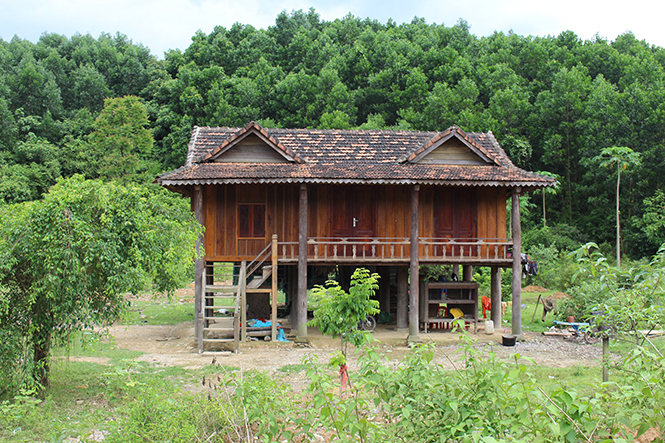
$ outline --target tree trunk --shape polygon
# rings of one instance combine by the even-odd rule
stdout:
[[[617,239],[616,248],[617,264],[617,268],[620,268],[620,257],[621,253],[620,246],[620,210],[619,205],[620,200],[619,196],[620,184],[620,166],[618,163],[618,174],[616,194],[616,233]]]
[[[44,398],[46,393],[50,386],[49,374],[50,370],[49,361],[50,344],[51,340],[51,331],[44,332],[38,330],[33,333],[34,366],[33,373],[33,377],[39,386],[39,397]]]

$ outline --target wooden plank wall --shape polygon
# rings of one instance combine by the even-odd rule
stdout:
[[[223,186],[204,186],[204,215],[206,260],[223,261],[235,261],[252,258],[268,244],[273,233],[277,233],[279,241],[298,242],[298,185],[227,185]],[[410,186],[376,186],[376,235],[380,237],[410,238]],[[481,238],[506,238],[506,194],[503,188],[484,187],[477,190],[477,235]],[[308,190],[308,236],[313,237],[332,237],[332,197],[336,187],[323,185],[309,185]],[[243,240],[237,238],[237,207],[238,203],[266,203],[266,227],[264,239]],[[434,196],[437,186],[421,186],[420,196],[419,237],[435,237],[434,214]]]

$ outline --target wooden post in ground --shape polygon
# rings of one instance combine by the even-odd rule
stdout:
[[[608,370],[609,362],[609,338],[607,335],[603,335],[602,342],[603,367],[603,382],[609,382],[609,374]]]
[[[512,281],[512,334],[520,338],[522,334],[521,313],[521,292],[522,274],[521,251],[521,231],[520,208],[519,199],[521,188],[514,188],[512,191],[512,209],[511,213],[512,217],[513,255],[512,272],[513,270]]]
[[[277,295],[278,261],[277,234],[272,234],[271,253],[271,283],[272,281],[271,290],[271,321],[272,325],[271,334],[271,338],[273,342],[277,340]]]
[[[414,185],[411,190],[411,214],[410,247],[410,284],[409,307],[409,333],[408,342],[420,342],[422,341],[419,335],[419,195],[420,185]]]
[[[197,239],[196,244],[195,275],[195,299],[194,303],[195,315],[195,335],[199,337],[199,329],[203,321],[202,317],[203,311],[202,307],[203,293],[204,255],[203,257],[204,237],[202,233]],[[203,194],[202,187],[198,185],[194,187],[192,207],[197,222],[203,225]],[[203,348],[201,343],[198,350]]]
[[[379,282],[379,299],[380,307],[379,307],[381,311],[390,312],[390,268],[387,266],[379,266],[378,269],[378,273],[380,277]]]
[[[469,265],[464,265],[463,268],[463,272],[462,279],[460,280],[469,282],[473,281],[473,266]]]
[[[497,266],[492,266],[491,269],[491,320],[493,321],[495,328],[499,328],[502,326],[501,305],[501,268]]]
[[[246,280],[247,264],[245,260],[242,260],[240,268],[238,282],[238,297],[240,298],[241,330],[241,341],[244,342],[248,340],[247,331],[247,310],[246,287]]]
[[[404,266],[399,266],[397,269],[397,308],[396,329],[399,330],[408,328],[408,268]]]
[[[299,225],[298,268],[298,286],[297,315],[297,324],[296,326],[297,336],[296,340],[307,342],[307,247],[308,223],[308,192],[306,184],[301,184],[299,196]]]

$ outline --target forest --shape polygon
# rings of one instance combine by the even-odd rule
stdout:
[[[383,22],[351,16],[326,22],[312,9],[278,14],[274,25],[262,30],[238,22],[229,29],[217,27],[209,34],[196,32],[189,47],[169,51],[161,58],[123,34],[61,36],[45,32],[36,44],[17,36],[0,44],[0,204],[37,200],[61,177],[77,175],[136,184],[151,183],[156,174],[182,166],[193,125],[242,126],[253,120],[267,127],[347,128],[439,131],[456,124],[466,131],[492,131],[517,166],[556,175],[560,184],[556,192],[530,194],[524,203],[525,242],[571,250],[590,240],[614,253],[617,169],[604,167],[599,155],[604,148],[626,147],[639,154],[640,162],[621,170],[622,253],[635,259],[652,255],[665,240],[665,200],[663,174],[665,163],[665,49],[637,39],[629,32],[610,40],[599,37],[583,41],[571,30],[555,36],[533,37],[500,32],[477,38],[463,19],[451,27],[416,18],[410,23]]]

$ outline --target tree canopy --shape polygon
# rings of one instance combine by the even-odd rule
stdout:
[[[416,18],[410,23],[380,22],[351,15],[325,22],[313,9],[278,14],[274,25],[262,30],[238,22],[229,28],[217,27],[208,34],[197,31],[189,48],[170,50],[160,61],[145,47],[120,34],[62,36],[45,33],[36,44],[17,37],[0,44],[0,199],[8,203],[38,199],[58,178],[80,173],[89,178],[104,177],[116,154],[129,152],[117,145],[105,156],[106,165],[90,162],[100,150],[99,134],[104,134],[110,120],[104,116],[116,102],[144,108],[148,120],[138,117],[134,122],[151,132],[154,143],[150,149],[135,147],[114,175],[125,175],[124,181],[145,181],[152,174],[182,166],[193,125],[245,126],[250,120],[276,127],[411,129],[439,131],[456,124],[468,131],[492,131],[515,163],[530,170],[547,171],[562,177],[559,193],[547,197],[547,226],[566,225],[580,232],[584,240],[614,243],[614,175],[592,161],[607,146],[625,146],[642,156],[642,166],[626,170],[621,194],[623,251],[635,257],[651,255],[658,250],[639,223],[647,208],[642,204],[663,188],[662,171],[665,167],[665,49],[641,41],[628,31],[611,41],[598,37],[584,41],[570,31],[551,36],[537,37],[498,32],[483,38],[472,34],[470,24],[462,20],[450,27]],[[542,211],[533,211],[524,220],[525,228],[542,225]],[[542,205],[542,195],[532,196],[534,204]]]
[[[184,200],[166,190],[85,180],[80,175],[61,180],[39,201],[0,206],[0,330],[4,345],[13,352],[1,355],[2,367],[9,370],[0,372],[0,377],[30,372],[34,383],[42,388],[48,386],[48,359],[51,346],[68,338],[73,331],[103,327],[116,320],[126,305],[123,300],[123,293],[137,293],[151,286],[160,291],[173,291],[181,285],[187,269],[191,269],[196,237],[201,229]],[[11,390],[13,382],[26,383],[25,378],[0,384]]]

